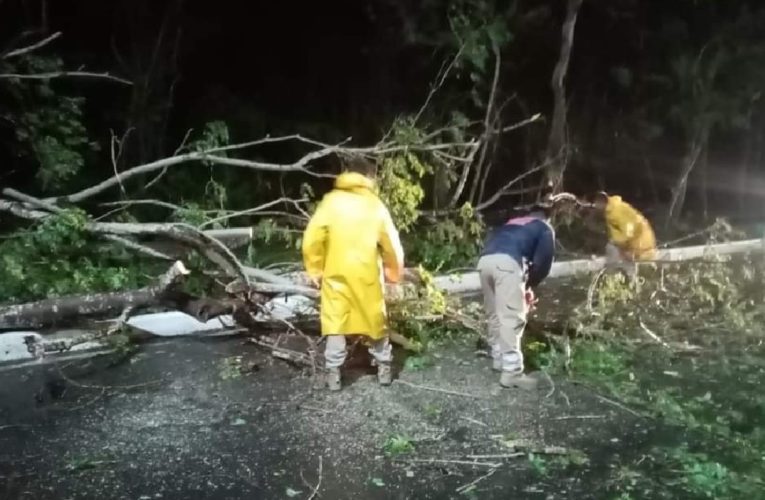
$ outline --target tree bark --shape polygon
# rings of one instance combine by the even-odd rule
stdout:
[[[108,293],[99,293],[48,299],[30,303],[0,307],[0,330],[19,329],[36,329],[56,325],[76,317],[88,317],[118,314],[128,308],[137,309],[155,305],[169,305],[178,306],[178,296],[173,297],[172,293],[189,272],[181,261],[176,261],[165,274],[160,277],[156,285],[137,290]]]
[[[560,55],[552,76],[551,87],[554,97],[554,104],[552,122],[546,151],[547,173],[548,180],[552,187],[554,194],[561,190],[564,172],[567,164],[568,150],[566,133],[567,115],[567,110],[565,80],[567,73],[574,40],[575,27],[579,10],[584,0],[568,0],[566,16],[562,28],[562,34]]]

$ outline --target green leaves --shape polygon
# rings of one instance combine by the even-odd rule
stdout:
[[[54,88],[51,80],[4,80],[0,83],[8,98],[0,116],[14,124],[17,151],[20,158],[34,164],[37,179],[44,189],[58,189],[80,172],[85,163],[87,154],[99,149],[98,145],[91,141],[84,125],[82,108],[85,102],[84,98],[64,96]],[[27,55],[14,60],[12,64],[7,62],[0,64],[0,71],[9,70],[21,73],[35,74],[61,71],[64,65],[59,57]]]
[[[395,224],[400,231],[405,232],[413,225],[419,216],[419,207],[425,195],[421,182],[424,175],[433,171],[430,166],[421,162],[415,154],[410,152],[405,152],[383,158],[378,181],[379,195],[388,208]]]
[[[206,124],[203,130],[202,135],[198,140],[194,141],[187,146],[189,150],[201,152],[225,146],[229,144],[230,138],[227,124],[222,121],[213,121]],[[225,156],[225,151],[217,152],[216,155]]]
[[[507,19],[511,12],[503,14],[495,11],[493,3],[485,0],[462,0],[452,4],[449,21],[458,48],[462,48],[462,56],[457,62],[460,67],[464,67],[472,72],[471,77],[475,81],[489,69],[489,61],[492,55],[493,47],[501,47],[512,40],[512,35],[508,27]]]
[[[73,209],[47,218],[29,231],[13,234],[0,243],[0,302],[20,302],[70,294],[137,288],[147,283],[154,268],[146,269],[141,261],[127,258],[127,254],[120,249],[101,249],[102,242],[92,237],[84,229],[88,219],[84,212]]]
[[[404,244],[411,259],[421,263],[426,268],[437,271],[444,269],[452,269],[457,267],[472,266],[482,243],[484,234],[484,225],[478,218],[472,206],[466,203],[462,206],[457,214],[439,220],[436,224],[430,225],[427,232],[418,232],[416,238],[404,238]]]
[[[383,449],[386,454],[390,456],[394,456],[413,452],[415,448],[411,439],[403,435],[393,435],[388,438],[383,446]]]

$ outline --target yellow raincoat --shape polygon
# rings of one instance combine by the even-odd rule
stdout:
[[[335,188],[324,197],[305,230],[302,246],[304,264],[310,278],[321,281],[321,334],[366,335],[375,341],[385,336],[385,309],[383,276],[390,282],[398,282],[403,274],[403,252],[398,235],[387,209],[374,192],[374,181],[358,173],[344,173],[336,178]]]
[[[655,258],[656,248],[656,242],[653,230],[644,216],[628,203],[624,202],[620,196],[609,196],[605,211],[609,240],[635,260],[649,260]]]

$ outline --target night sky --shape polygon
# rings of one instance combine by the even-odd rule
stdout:
[[[198,129],[211,120],[225,120],[235,141],[298,132],[332,142],[352,135],[357,145],[377,142],[396,115],[417,111],[442,63],[454,48],[432,40],[434,32],[448,33],[447,11],[449,3],[432,0],[233,1],[175,0],[66,0],[44,1],[5,0],[0,3],[0,47],[12,42],[22,29],[42,28],[47,33],[61,30],[64,36],[49,48],[71,66],[111,72],[139,82],[153,64],[154,72],[164,75],[145,101],[136,105],[129,88],[102,82],[62,82],[87,98],[87,128],[100,142],[108,138],[108,130],[124,130],[126,110],[134,105],[133,117],[164,114],[167,124],[151,133],[162,137],[130,158],[132,163],[171,154],[189,128]],[[630,131],[623,117],[640,109],[651,97],[643,86],[625,90],[615,85],[614,69],[628,67],[635,82],[659,72],[667,41],[657,35],[679,18],[688,28],[672,40],[690,45],[713,35],[721,19],[756,1],[738,1],[690,7],[694,2],[585,0],[579,16],[568,78],[569,134],[576,146],[568,181],[574,189],[615,188],[647,202],[651,190],[643,166],[650,158],[662,199],[684,153],[682,132],[667,123],[661,138],[653,142],[649,150],[622,140]],[[548,83],[558,55],[565,2],[538,0],[518,1],[518,15],[508,21],[514,39],[503,52],[500,92],[503,98],[517,97],[506,106],[504,121],[509,124],[539,111],[549,117],[553,101]],[[498,153],[499,172],[520,171],[537,162],[545,144],[548,122],[504,137]],[[727,169],[738,161],[743,144],[724,135],[714,136],[710,167],[712,189],[730,175]],[[462,103],[439,102],[441,116],[462,107]],[[461,81],[450,81],[450,93],[459,96]],[[728,198],[732,193],[723,184],[716,195]],[[480,109],[466,110],[470,118],[481,119]],[[165,33],[158,53],[156,43],[159,32]],[[510,3],[498,1],[499,9]]]

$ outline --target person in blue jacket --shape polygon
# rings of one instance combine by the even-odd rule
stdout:
[[[504,387],[532,390],[536,387],[536,379],[523,373],[524,368],[521,347],[521,340],[526,324],[527,314],[536,302],[533,290],[549,273],[554,259],[555,235],[549,221],[553,205],[539,203],[525,216],[512,218],[492,232],[483,249],[477,267],[479,272],[488,324],[488,337],[494,369],[501,372],[500,385]]]

